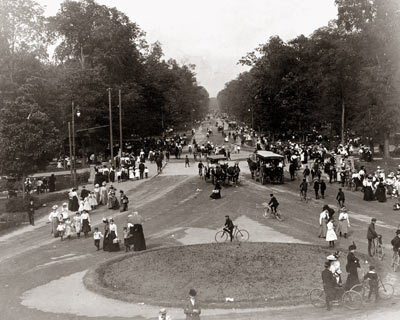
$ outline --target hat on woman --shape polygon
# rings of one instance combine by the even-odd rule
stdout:
[[[61,205],[64,206],[68,206],[68,203],[65,202]]]
[[[105,180],[104,182],[103,180],[102,185],[105,186],[106,184]]]
[[[328,261],[336,261],[337,259],[333,254],[331,256],[330,254],[327,258]]]
[[[95,187],[99,187],[99,184],[95,184]]]
[[[396,230],[396,235],[399,235],[400,233],[400,229]]]
[[[54,210],[58,209],[58,205],[53,205],[52,208]]]
[[[167,312],[166,308],[161,308],[159,312],[160,315],[166,315],[167,313]]]

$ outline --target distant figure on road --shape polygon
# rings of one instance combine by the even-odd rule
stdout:
[[[190,167],[190,163],[189,160],[188,155],[186,155],[185,160],[185,167]]]
[[[209,196],[213,199],[220,199],[221,197],[221,187],[218,181],[216,181],[214,189],[212,192],[213,193]]]
[[[29,222],[33,227],[34,223],[34,202],[32,198],[29,202],[28,207],[27,213],[28,213]]]
[[[344,206],[345,200],[345,196],[343,190],[342,192],[342,188],[339,188],[338,195],[337,193],[336,199],[338,202],[340,208],[342,208]]]
[[[199,176],[202,177],[203,173],[203,168],[204,166],[201,160],[200,161],[198,164]]]
[[[49,179],[49,192],[54,192],[55,190],[55,186],[56,178],[54,174],[51,174],[51,175]]]

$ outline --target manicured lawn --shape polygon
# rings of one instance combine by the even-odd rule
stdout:
[[[287,305],[308,302],[308,294],[311,289],[317,287],[322,287],[321,274],[326,256],[332,253],[329,249],[317,246],[307,245],[267,243],[231,243],[227,244],[213,244],[173,247],[147,252],[136,255],[129,255],[123,258],[101,266],[97,271],[98,284],[105,289],[102,293],[112,297],[132,302],[143,302],[174,306],[179,306],[186,297],[190,288],[195,288],[202,302],[212,306],[234,306],[239,307],[261,305]],[[235,299],[233,303],[224,303],[227,297]],[[343,271],[345,264],[345,255],[341,259]]]

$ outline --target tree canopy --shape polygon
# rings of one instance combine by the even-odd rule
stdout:
[[[77,1],[69,0],[62,3],[56,15],[45,18],[42,7],[32,0],[5,0],[0,2],[0,103],[3,114],[0,140],[2,144],[8,143],[8,148],[1,148],[2,172],[21,175],[33,172],[40,167],[44,167],[52,157],[67,154],[68,124],[71,120],[71,102],[80,107],[81,117],[76,118],[75,128],[82,130],[109,125],[108,88],[111,88],[114,136],[118,136],[119,131],[118,116],[118,90],[122,91],[123,136],[127,139],[134,137],[160,136],[169,128],[180,130],[190,129],[194,122],[204,117],[208,110],[209,97],[207,91],[196,82],[195,66],[180,64],[173,59],[164,60],[161,43],[148,44],[145,38],[145,32],[122,12],[90,0]],[[105,152],[109,137],[107,130],[99,130],[87,140],[87,134],[77,134],[77,151],[87,147],[92,151]],[[49,45],[55,46],[54,56],[48,57]],[[22,159],[31,160],[31,166],[22,164]],[[18,158],[20,167],[10,164]],[[31,144],[31,137],[36,138],[36,144]]]
[[[317,29],[308,37],[301,35],[292,40],[285,42],[276,35],[241,59],[240,63],[250,66],[250,71],[242,73],[235,79],[227,83],[224,89],[218,93],[219,104],[223,112],[231,113],[240,120],[249,122],[249,109],[254,111],[255,127],[274,136],[296,136],[301,139],[315,129],[325,132],[327,136],[341,136],[344,141],[350,131],[359,135],[372,137],[377,141],[388,141],[389,134],[394,133],[400,118],[398,105],[400,60],[400,3],[395,0],[336,0],[338,15],[336,20],[330,22],[328,26]],[[388,156],[388,144],[384,150]]]

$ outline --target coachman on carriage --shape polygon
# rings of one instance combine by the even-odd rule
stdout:
[[[257,150],[257,152],[250,154],[248,160],[247,160],[253,179],[258,180],[263,184],[269,183],[280,184],[284,183],[284,156],[268,151]]]

